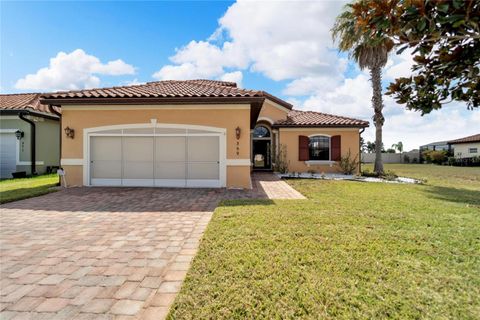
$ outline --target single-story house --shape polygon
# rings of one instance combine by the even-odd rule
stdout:
[[[23,172],[27,175],[34,174],[40,174],[51,171],[55,168],[59,166],[60,158],[60,114],[58,110],[45,104],[40,103],[40,94],[36,93],[30,93],[26,94],[0,94],[0,178],[12,178],[12,173],[19,172]]]
[[[291,104],[263,91],[250,90],[238,88],[236,83],[210,80],[198,80],[176,81],[170,80],[127,86],[51,93],[42,95],[42,103],[62,109],[62,147],[61,164],[64,169],[67,185],[104,186],[218,187],[251,188],[251,170],[273,170],[280,148],[291,172],[306,172],[313,169],[319,172],[334,172],[341,157],[349,153],[358,159],[360,132],[369,125],[367,121],[316,112],[293,110]]]
[[[480,134],[477,134],[469,136],[449,141],[448,142],[449,145],[455,158],[460,159],[480,157]]]
[[[448,141],[436,141],[438,142],[434,142],[424,145],[420,146],[420,151],[425,151],[429,150],[434,151],[450,151],[450,147],[448,143]]]

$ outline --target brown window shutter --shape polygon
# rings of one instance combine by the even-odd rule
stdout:
[[[341,155],[341,135],[331,136],[331,160],[334,161],[340,161]]]
[[[309,138],[306,136],[299,136],[299,161],[308,161],[309,159]]]

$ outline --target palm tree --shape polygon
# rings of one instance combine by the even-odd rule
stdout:
[[[338,41],[338,47],[340,51],[348,52],[350,57],[354,59],[362,70],[366,68],[370,70],[373,91],[372,102],[374,112],[373,121],[376,129],[375,144],[375,155],[374,171],[379,175],[384,173],[381,150],[383,145],[382,140],[382,128],[385,120],[382,112],[383,108],[381,73],[382,69],[388,61],[388,55],[393,47],[393,43],[388,37],[379,35],[371,30],[365,30],[361,24],[361,18],[354,13],[354,7],[359,4],[364,6],[368,6],[370,0],[360,0],[355,3],[346,5],[343,12],[337,17],[332,32],[334,41]]]
[[[397,143],[392,145],[392,149],[393,148],[397,150],[401,153],[403,152],[403,144],[401,141]]]

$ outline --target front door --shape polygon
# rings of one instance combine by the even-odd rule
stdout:
[[[253,163],[254,169],[271,169],[271,140],[253,140]]]

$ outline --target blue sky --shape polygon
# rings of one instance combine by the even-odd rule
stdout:
[[[104,61],[120,59],[136,67],[136,75],[114,76],[103,76],[101,86],[118,85],[136,79],[140,82],[152,81],[152,74],[162,66],[169,63],[168,57],[175,53],[175,48],[180,48],[193,39],[207,39],[218,26],[217,21],[233,2],[229,1],[170,1],[120,2],[100,1],[78,2],[27,2],[17,1],[5,2],[1,1],[1,88],[2,93],[30,91],[15,88],[15,84],[18,79],[47,65],[50,58],[54,57],[59,51],[68,52],[80,48]],[[248,74],[245,78],[252,87],[260,86],[273,92],[279,92],[280,84],[266,81],[259,74]]]
[[[216,1],[170,2],[110,2],[102,1],[80,2],[9,2],[1,1],[1,48],[0,91],[4,93],[60,90],[121,85],[167,79],[211,78],[238,82],[242,87],[267,91],[293,103],[297,109],[306,109],[371,120],[371,90],[368,73],[360,71],[344,54],[339,54],[332,42],[330,30],[335,18],[340,12],[344,1],[273,1],[255,2],[249,1],[227,2]],[[475,133],[479,130],[480,111],[467,111],[464,105],[451,104],[425,117],[406,110],[389,97],[385,97],[385,117],[384,139],[386,147],[401,140],[408,150],[435,140],[447,140]],[[400,56],[392,55],[384,71],[385,86],[396,77],[408,75],[412,64],[411,55],[406,51]],[[374,133],[373,125],[363,134],[367,140],[373,140]]]

